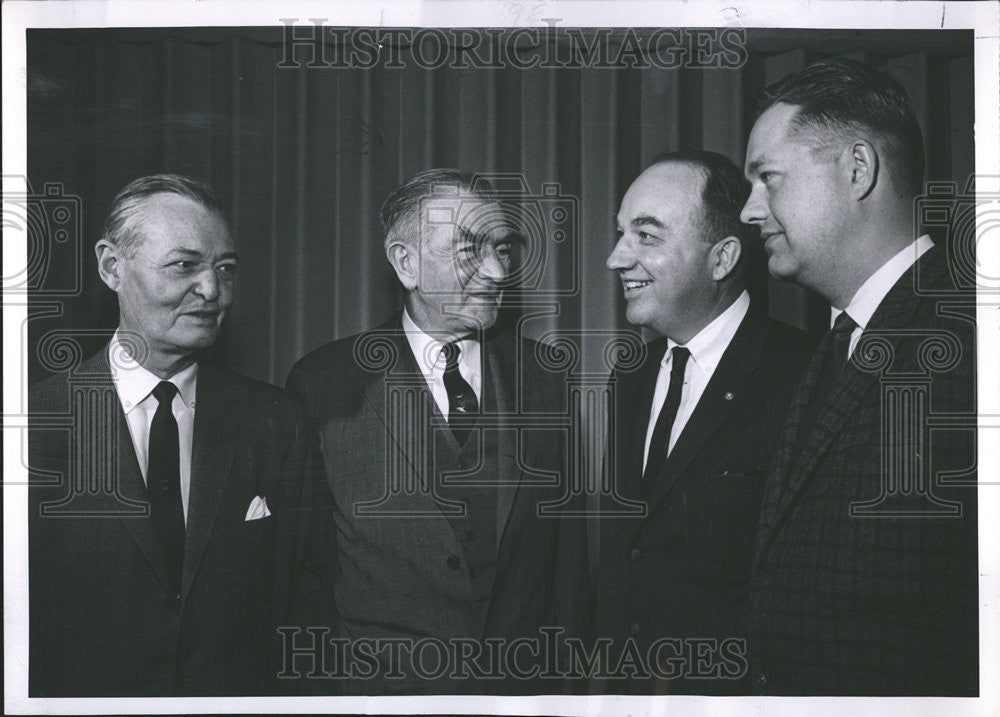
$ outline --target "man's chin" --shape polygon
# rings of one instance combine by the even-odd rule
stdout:
[[[471,309],[464,311],[461,320],[463,327],[473,332],[480,331],[485,331],[491,328],[495,324],[498,314],[498,305],[481,305]]]
[[[214,345],[219,335],[219,330],[216,328],[199,331],[191,331],[187,332],[177,340],[176,345],[183,350],[193,352],[201,351],[209,348]]]
[[[498,307],[496,305],[490,309],[486,309],[479,314],[479,321],[484,331],[490,329],[496,322],[498,315]]]
[[[629,323],[635,326],[647,326],[648,315],[637,305],[630,303],[626,307],[626,318]]]
[[[794,265],[787,256],[777,254],[769,255],[768,262],[768,269],[770,274],[776,278],[783,280],[793,278],[795,272]]]

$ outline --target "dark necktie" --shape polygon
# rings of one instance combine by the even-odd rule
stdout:
[[[843,368],[849,358],[848,351],[852,334],[858,325],[846,312],[842,312],[836,319],[833,326],[825,336],[818,349],[822,356],[822,362],[813,388],[799,424],[794,455],[798,456],[804,446],[804,440],[813,427]]]
[[[681,398],[686,365],[691,352],[686,347],[673,347],[668,391],[658,416],[651,439],[642,484],[643,497],[648,497],[653,482],[666,460],[669,449],[671,432]]]
[[[468,382],[462,377],[458,367],[460,349],[456,343],[448,343],[443,346],[442,350],[446,359],[446,363],[443,380],[448,395],[449,407],[448,419],[452,432],[459,444],[464,444],[468,434],[468,430],[474,418],[479,412],[479,405],[474,391]]]
[[[163,550],[175,590],[180,591],[185,535],[185,526],[180,487],[179,444],[177,423],[172,411],[172,400],[177,391],[176,385],[162,380],[152,391],[159,404],[154,415],[149,433],[147,479],[147,491],[150,502],[152,523]]]

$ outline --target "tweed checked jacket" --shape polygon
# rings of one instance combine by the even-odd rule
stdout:
[[[749,620],[751,673],[756,692],[768,694],[915,695],[975,695],[978,688],[977,532],[975,430],[975,294],[955,289],[942,247],[934,247],[901,277],[878,307],[796,458],[793,453],[800,420],[816,379],[821,357],[817,352],[792,403],[764,493],[751,581]]]

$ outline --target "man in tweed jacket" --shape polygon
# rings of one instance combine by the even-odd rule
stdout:
[[[741,218],[760,227],[772,273],[815,290],[831,304],[831,331],[821,344],[793,401],[765,488],[750,589],[749,650],[754,691],[765,694],[974,695],[978,693],[976,476],[975,465],[975,294],[961,282],[961,246],[937,246],[913,227],[914,199],[921,191],[923,146],[919,127],[904,91],[888,75],[849,60],[819,62],[767,89],[748,143],[745,171],[754,186]]]

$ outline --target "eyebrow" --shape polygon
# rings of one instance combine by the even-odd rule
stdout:
[[[477,232],[458,225],[456,228],[460,238],[464,241],[475,244],[496,243],[525,243],[524,237],[518,232],[511,230],[506,231],[502,238],[496,239],[485,233]]]
[[[638,226],[653,226],[659,228],[663,228],[666,226],[658,219],[650,215],[639,215],[631,220],[630,225],[635,227]]]
[[[483,235],[459,225],[456,228],[459,238],[464,241],[476,244],[481,243],[486,239]]]
[[[204,257],[202,253],[196,250],[181,247],[172,249],[168,254],[178,254],[189,257],[196,258]],[[230,259],[234,260],[238,260],[238,254],[234,251],[229,251],[218,257],[217,261]]]
[[[753,174],[757,173],[761,166],[768,162],[768,158],[766,156],[755,159],[747,164],[746,174]]]
[[[516,244],[524,246],[528,244],[527,238],[524,234],[512,229],[507,231],[499,243],[505,243]]]

